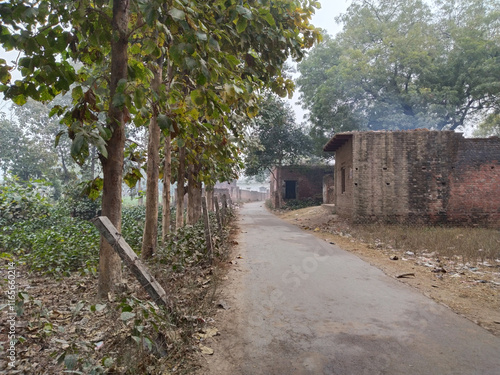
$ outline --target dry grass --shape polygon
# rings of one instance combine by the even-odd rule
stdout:
[[[432,253],[445,258],[460,258],[463,263],[493,261],[500,258],[500,232],[494,229],[480,228],[446,227],[412,226],[371,224],[373,225],[356,225],[351,227],[350,234],[354,237],[379,247],[387,247],[404,251],[410,251],[418,255]]]

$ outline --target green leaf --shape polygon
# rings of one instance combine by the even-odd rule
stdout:
[[[60,131],[59,131],[55,138],[55,143],[54,147],[57,147],[59,143],[60,139],[61,136],[66,133],[66,130],[62,130]]]
[[[139,345],[141,344],[141,338],[137,336],[131,336],[134,341]]]
[[[73,354],[67,354],[66,356],[65,354],[64,363],[65,367],[69,370],[72,370],[76,368],[78,363],[78,356]]]
[[[152,341],[147,337],[145,337],[144,340],[144,342],[146,346],[149,351],[152,351],[153,345]]]
[[[171,8],[169,12],[168,13],[174,20],[179,21],[185,20],[185,15],[184,11],[181,10],[176,8]]]
[[[24,105],[27,101],[27,97],[21,94],[14,97],[12,99],[14,103],[20,106]]]
[[[165,130],[165,129],[170,130],[172,124],[172,120],[167,116],[163,114],[159,114],[157,117],[157,122],[160,129]]]
[[[81,133],[77,133],[72,143],[71,148],[71,154],[74,158],[80,155],[85,141],[84,135],[80,132]]]
[[[108,156],[108,152],[106,146],[106,144],[102,138],[95,145],[97,148],[99,152],[103,157],[107,158]]]
[[[252,13],[249,9],[241,5],[237,5],[236,8],[237,12],[243,17],[249,20],[250,20],[253,18]]]
[[[208,39],[207,34],[205,33],[200,32],[196,32],[196,37],[197,35],[198,40],[203,41],[207,41]]]
[[[261,14],[266,21],[270,26],[274,27],[276,24],[275,20],[271,13],[267,12],[265,14]]]
[[[198,106],[202,106],[205,102],[205,97],[201,91],[201,90],[196,89],[198,90],[193,90],[190,94],[191,100]]]
[[[120,92],[116,92],[113,98],[113,100],[112,102],[114,107],[120,108],[123,107],[126,101],[126,97],[124,93]]]
[[[90,309],[91,309],[92,312],[99,312],[103,311],[106,307],[106,304],[95,304],[97,305],[92,305]]]
[[[134,92],[133,96],[134,100],[134,104],[137,108],[141,108],[144,106],[145,100],[145,96],[143,90],[137,89]]]
[[[114,361],[113,358],[110,357],[106,357],[102,359],[102,363],[104,367],[109,368],[114,365]]]
[[[196,80],[196,83],[201,86],[204,86],[207,82],[207,76],[206,78],[205,74],[199,74]]]
[[[245,31],[247,27],[247,19],[243,17],[239,17],[237,22],[236,24],[236,28],[238,33],[241,33]]]
[[[137,182],[143,177],[139,169],[135,168],[134,168],[126,174],[123,178],[124,182],[126,183],[128,187],[132,188],[136,186]]]
[[[72,89],[72,94],[71,92],[72,97],[75,102],[79,100],[83,95],[83,91],[82,86],[77,86]]]

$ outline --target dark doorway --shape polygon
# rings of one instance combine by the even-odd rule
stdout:
[[[296,193],[297,181],[285,181],[285,199],[296,199]]]

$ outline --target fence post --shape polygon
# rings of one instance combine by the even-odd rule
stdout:
[[[228,209],[227,198],[226,194],[223,194],[222,197],[222,224],[225,226],[228,213]]]
[[[205,232],[205,238],[207,246],[207,251],[211,261],[213,260],[213,250],[212,239],[210,231],[209,214],[208,216],[207,202],[206,197],[202,197],[202,206],[204,222]]]
[[[218,197],[216,196],[214,196],[214,200],[216,215],[218,225],[219,233],[222,234],[222,223],[220,210],[219,206]]]

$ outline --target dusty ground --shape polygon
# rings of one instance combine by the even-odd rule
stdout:
[[[198,365],[199,352],[203,350],[201,338],[210,333],[209,328],[213,307],[204,305],[211,304],[217,281],[217,267],[193,267],[181,275],[168,272],[168,277],[156,273],[156,278],[160,280],[177,308],[175,320],[158,319],[154,320],[141,318],[146,310],[152,317],[153,305],[148,304],[149,297],[133,276],[126,269],[123,275],[127,286],[122,292],[103,301],[97,298],[97,278],[93,276],[83,276],[76,273],[58,280],[52,277],[29,274],[24,267],[17,267],[16,292],[21,293],[25,300],[17,299],[18,309],[24,310],[15,320],[16,326],[15,335],[22,340],[15,345],[16,356],[14,367],[8,367],[8,360],[4,355],[0,359],[0,374],[31,374],[35,375],[58,374],[66,372],[86,374],[90,373],[135,374],[191,374]],[[132,338],[136,329],[141,327],[147,329],[153,321],[163,325],[157,337],[150,336],[153,341],[152,350],[146,345],[143,350]],[[0,343],[1,353],[9,348],[9,325],[6,319],[9,308],[5,299],[0,301]],[[2,289],[6,290],[6,269],[0,266],[0,282]],[[121,312],[133,310],[134,319],[123,319]]]
[[[380,269],[389,276],[396,277],[406,274],[414,274],[397,279],[415,288],[425,295],[442,304],[500,337],[500,260],[492,265],[477,264],[467,265],[443,259],[439,259],[433,254],[425,254],[420,256],[394,249],[388,249],[379,244],[370,244],[359,241],[349,235],[349,226],[335,215],[327,208],[320,205],[299,210],[277,213],[281,218],[304,229],[312,232],[317,236],[335,244],[342,248],[355,254],[364,260]],[[446,272],[432,272],[442,267]],[[399,260],[390,260],[396,255]]]

